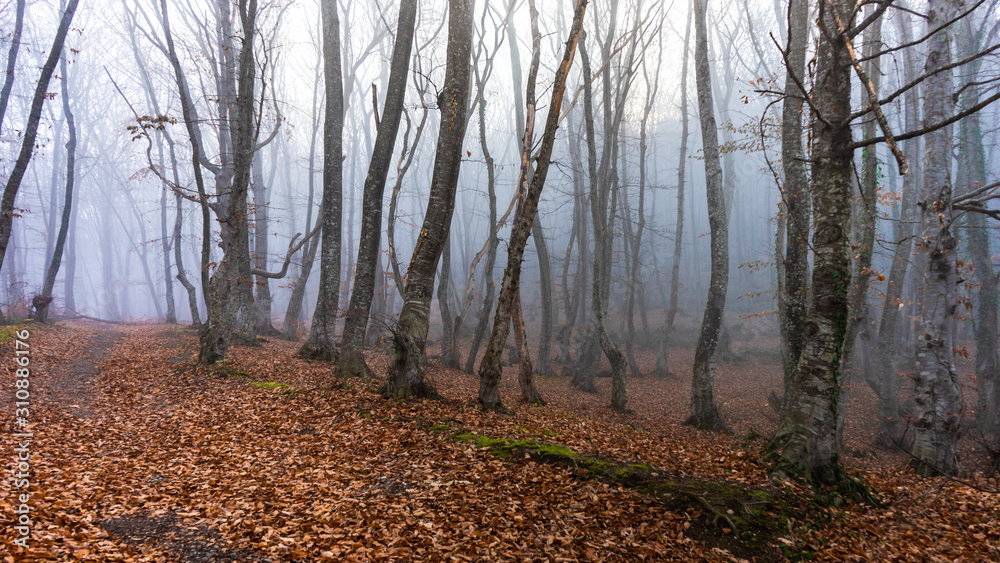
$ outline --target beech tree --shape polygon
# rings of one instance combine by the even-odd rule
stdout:
[[[368,371],[362,351],[370,314],[380,247],[384,188],[391,162],[402,113],[416,19],[416,0],[408,0],[401,3],[384,107],[378,125],[378,130],[365,183],[362,210],[362,228],[353,288],[347,313],[338,368],[343,375],[366,375]]]
[[[711,276],[706,306],[695,354],[693,373],[691,414],[686,423],[701,429],[717,430],[725,428],[715,404],[714,394],[715,356],[722,324],[728,283],[729,253],[727,208],[722,185],[722,170],[719,155],[718,136],[714,112],[711,75],[709,67],[707,27],[705,15],[707,0],[694,0],[695,58],[699,114],[701,125],[711,237]]]
[[[322,212],[318,222],[322,223],[322,234],[320,258],[320,283],[316,306],[308,339],[299,353],[312,359],[333,360],[337,355],[335,337],[340,292],[343,159],[342,152],[344,113],[344,93],[341,60],[339,21],[336,0],[322,0],[322,4],[324,80],[326,95],[323,142],[323,183]]]
[[[438,97],[438,106],[441,116],[429,198],[418,240],[407,272],[403,306],[393,336],[393,358],[386,378],[385,393],[391,397],[426,396],[433,390],[423,377],[421,363],[429,328],[430,306],[438,262],[449,234],[463,149],[462,145],[467,124],[473,20],[472,2],[468,0],[449,0],[448,33],[445,79]]]

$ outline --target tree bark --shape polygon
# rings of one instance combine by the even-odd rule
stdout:
[[[784,177],[782,200],[786,222],[786,237],[782,268],[783,272],[782,289],[778,294],[781,330],[784,343],[783,363],[785,396],[788,396],[792,375],[801,355],[804,342],[803,329],[808,303],[808,273],[809,200],[806,156],[803,147],[803,102],[806,95],[798,85],[805,83],[806,57],[809,35],[809,0],[790,0],[787,43],[785,86],[786,96],[783,101],[781,146]]]
[[[694,0],[695,58],[699,113],[702,133],[711,241],[711,275],[708,295],[694,360],[692,389],[691,414],[685,423],[705,430],[720,430],[725,427],[714,403],[715,354],[722,326],[728,281],[728,225],[725,196],[723,189],[717,130],[713,107],[711,78],[708,57],[708,45],[705,13],[707,0]]]
[[[524,251],[538,210],[538,205],[550,163],[566,81],[581,33],[587,0],[578,0],[572,25],[561,62],[556,71],[546,122],[536,163],[536,168],[514,220],[508,245],[507,267],[504,273],[490,340],[479,370],[480,381],[479,402],[489,408],[500,408],[499,384],[502,374],[501,355],[509,333],[514,307],[520,308],[519,282]],[[527,179],[528,170],[524,150],[530,151],[530,140],[535,118],[535,72],[530,72],[527,84],[525,134],[522,140],[522,165],[519,186]],[[531,379],[532,374],[524,372],[525,364],[521,365],[522,398],[535,403],[540,399]],[[534,5],[532,0],[529,5],[533,11]],[[524,328],[515,325],[516,331]]]
[[[379,261],[378,252],[381,239],[383,197],[386,180],[391,162],[402,114],[416,19],[416,0],[406,0],[400,4],[395,43],[393,48],[384,108],[379,122],[374,146],[364,187],[362,210],[362,227],[353,286],[343,334],[339,372],[343,375],[367,375],[368,369],[362,353],[374,289],[375,273]]]
[[[425,379],[421,365],[429,326],[430,304],[437,264],[450,230],[459,173],[463,152],[462,147],[467,121],[473,26],[473,9],[471,0],[449,0],[448,33],[445,79],[438,97],[441,119],[428,203],[423,223],[407,274],[403,305],[394,334],[394,352],[384,390],[390,397],[426,396],[434,391]]]
[[[852,178],[851,130],[847,119],[850,114],[851,66],[842,37],[838,32],[831,10],[836,10],[846,25],[850,25],[854,3],[849,0],[825,0],[820,5],[820,28],[814,86],[812,96],[812,166],[815,231],[813,236],[814,264],[812,275],[812,299],[803,328],[804,346],[785,398],[777,433],[771,444],[780,471],[801,476],[816,484],[840,484],[844,477],[836,452],[836,420],[842,380],[842,353],[847,321],[851,268],[850,246]]]
[[[921,317],[916,344],[917,368],[912,377],[916,410],[915,437],[911,464],[920,475],[956,474],[958,469],[957,451],[960,434],[961,397],[953,360],[956,265],[955,251],[957,240],[951,231],[952,219],[952,189],[950,167],[952,148],[949,128],[942,128],[925,135],[924,172],[920,206],[921,232],[916,246],[922,268]],[[924,123],[938,123],[953,114],[951,79],[948,73],[940,72],[925,80],[924,101]],[[927,43],[925,73],[931,73],[951,62],[949,31],[943,30],[932,35]],[[927,30],[934,30],[950,19],[956,11],[952,0],[932,0],[928,6]]]
[[[993,266],[990,239],[984,215],[980,213],[969,213],[965,219],[965,230],[978,287],[978,299],[975,305],[975,324],[976,374],[978,405],[976,411],[978,424],[984,435],[997,443],[1000,430],[1000,355],[998,355],[1000,298],[997,281],[997,272]],[[957,196],[987,184],[988,172],[980,114],[974,114],[959,122],[959,132],[957,144],[958,162],[956,180]],[[963,22],[962,32],[958,38],[959,56],[966,57],[976,53],[983,41],[982,35],[977,36],[970,21],[967,17]],[[958,103],[962,109],[975,105],[979,100],[981,92],[977,85],[969,85],[962,93]],[[970,66],[971,76],[978,76],[982,65],[978,61]]]
[[[320,286],[308,340],[299,351],[300,356],[318,360],[333,361],[336,357],[336,327],[339,305],[341,278],[342,204],[344,93],[341,65],[340,25],[336,0],[321,0],[321,10],[323,45],[324,79],[326,94],[325,120],[323,139],[323,186],[322,209],[322,237],[320,259]]]

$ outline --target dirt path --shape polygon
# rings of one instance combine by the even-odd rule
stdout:
[[[92,325],[98,330],[89,339],[83,350],[83,354],[73,359],[65,366],[59,369],[58,384],[49,390],[49,402],[63,408],[76,417],[92,417],[91,407],[97,394],[100,393],[97,380],[101,361],[114,346],[125,334],[115,329],[114,325],[96,324]]]

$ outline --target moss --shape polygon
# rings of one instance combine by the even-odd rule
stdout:
[[[647,462],[626,463],[583,454],[563,445],[533,440],[498,439],[462,430],[452,435],[453,441],[473,444],[501,459],[515,459],[527,456],[537,461],[567,465],[580,471],[582,477],[612,482],[633,489],[642,494],[654,498],[670,511],[691,516],[697,525],[688,531],[694,538],[711,546],[726,549],[738,557],[764,559],[774,558],[778,553],[773,546],[777,537],[787,531],[787,523],[792,512],[789,504],[762,490],[748,490],[741,484],[712,480],[699,480],[669,475],[666,471]]]
[[[277,382],[251,382],[250,385],[263,389],[273,390],[274,389],[289,387],[288,384],[281,383]]]
[[[10,325],[0,326],[0,344],[5,344],[13,341],[15,337],[16,332],[21,329],[20,323],[14,325]]]
[[[429,431],[441,433],[446,432],[451,428],[449,424],[436,424],[429,427],[428,428]]]

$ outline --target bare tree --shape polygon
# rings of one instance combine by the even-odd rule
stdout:
[[[377,134],[365,183],[362,210],[362,227],[353,287],[345,324],[338,369],[342,375],[363,375],[369,372],[362,352],[371,308],[381,238],[383,197],[386,179],[391,162],[402,114],[416,19],[416,0],[406,0],[400,4],[395,43],[393,48],[384,108],[377,126]]]
[[[79,0],[69,0],[61,18],[52,47],[42,68],[35,90],[24,130],[20,152],[8,177],[0,204],[0,268],[2,268],[7,246],[12,233],[13,220],[15,216],[14,205],[19,188],[35,148],[35,142],[42,109],[47,93],[48,84],[61,55],[64,42],[77,7]]]
[[[582,33],[583,20],[588,0],[578,0],[570,33],[561,62],[555,75],[552,94],[538,156],[536,160],[537,166],[514,221],[508,245],[508,266],[505,270],[493,325],[493,329],[485,355],[479,369],[480,381],[479,402],[485,406],[495,408],[500,407],[499,384],[502,373],[501,355],[509,333],[512,316],[516,314],[515,307],[520,308],[519,297],[520,273],[524,250],[533,224],[551,159],[567,77]],[[524,150],[530,150],[530,135],[535,117],[534,80],[537,70],[538,61],[534,58],[527,85]],[[531,382],[522,380],[522,398],[530,403],[542,400]],[[527,182],[527,160],[522,152],[521,182]],[[533,2],[529,1],[530,10],[534,9]],[[531,376],[522,372],[520,378]],[[524,329],[515,325],[515,330]]]
[[[449,0],[448,42],[444,83],[438,97],[441,119],[429,198],[423,223],[407,274],[403,305],[394,334],[394,351],[385,386],[385,393],[394,397],[422,396],[433,392],[422,372],[421,363],[429,327],[430,304],[438,261],[449,233],[462,155],[462,147],[467,121],[471,53],[472,49],[473,10],[471,0]]]
[[[922,309],[919,334],[917,338],[917,367],[912,377],[917,416],[913,466],[921,475],[953,474],[957,472],[957,451],[960,428],[961,398],[953,358],[956,264],[955,250],[957,240],[952,232],[951,136],[948,128],[942,128],[925,135],[923,187],[919,204],[921,230],[916,249],[921,259],[923,288],[921,294]],[[935,72],[951,63],[950,33],[947,29],[933,33],[927,43],[925,74],[934,74],[925,81],[924,98],[924,119],[932,123],[942,121],[953,113],[951,78],[948,72]],[[935,30],[959,12],[960,3],[949,0],[932,0],[928,6],[927,30]]]
[[[62,56],[60,60],[61,88],[63,110],[68,130],[68,139],[66,145],[67,154],[65,195],[59,230],[48,268],[47,268],[41,293],[33,299],[36,322],[46,322],[49,310],[49,306],[53,300],[52,293],[60,266],[69,227],[73,203],[77,134],[76,124],[70,104],[66,58]],[[54,205],[51,213],[55,213]]]
[[[11,43],[7,59],[6,71],[2,88],[0,88],[0,131],[2,131],[2,126],[14,81],[17,57],[20,47],[26,0],[17,0],[15,11],[15,20],[14,29],[11,35]]]
[[[342,188],[344,100],[344,92],[341,65],[339,18],[337,12],[336,0],[322,0],[324,80],[326,93],[325,122],[323,140],[324,154],[323,161],[322,236],[320,260],[320,287],[308,340],[301,349],[300,354],[313,359],[333,360],[337,355],[335,337],[339,300],[341,260],[341,233],[343,192]]]
[[[719,156],[718,136],[712,98],[712,81],[709,67],[707,34],[705,13],[707,0],[694,0],[695,64],[699,112],[702,134],[711,239],[711,276],[706,306],[695,354],[692,389],[691,416],[684,422],[701,429],[717,430],[725,428],[715,405],[714,396],[715,354],[722,322],[728,283],[728,223],[725,196],[722,185],[722,171]]]

